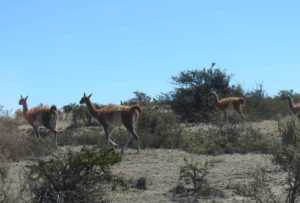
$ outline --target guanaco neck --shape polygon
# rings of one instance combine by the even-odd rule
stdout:
[[[288,104],[291,111],[295,113],[295,106],[291,97],[288,97]]]
[[[88,103],[86,103],[89,110],[94,117],[98,117],[97,116],[98,111],[97,110],[90,100],[89,98],[87,102]]]
[[[28,106],[26,101],[22,103],[23,109],[23,114],[25,118],[26,118],[26,117],[28,110]]]
[[[214,92],[212,93],[214,97],[214,101],[217,106],[219,103],[218,104],[219,100],[218,95]]]

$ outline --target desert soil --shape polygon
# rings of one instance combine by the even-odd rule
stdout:
[[[193,200],[183,197],[181,197],[170,192],[179,182],[179,173],[180,167],[184,165],[184,158],[197,162],[203,165],[206,160],[211,163],[207,179],[210,186],[223,192],[223,195],[204,197],[198,197],[198,202],[255,202],[255,200],[248,197],[239,196],[233,192],[232,185],[237,184],[245,184],[251,182],[256,171],[262,168],[266,169],[272,175],[274,187],[272,189],[278,196],[282,196],[282,187],[285,177],[283,173],[279,171],[277,167],[271,163],[271,155],[248,153],[250,154],[229,154],[214,156],[202,155],[189,153],[178,149],[143,149],[138,155],[135,149],[127,149],[123,157],[123,162],[113,166],[112,170],[114,174],[122,176],[129,182],[130,188],[128,191],[120,189],[108,193],[108,199],[114,202],[188,202]],[[20,179],[22,180],[23,169],[25,165],[36,162],[33,160],[23,160],[25,161],[12,162],[9,173],[12,183],[11,189],[13,194],[18,194],[20,187]],[[277,123],[274,121],[265,121],[250,124],[257,128],[261,129],[266,135],[271,136],[275,135],[277,131]],[[146,190],[136,188],[136,180],[142,177],[146,178]],[[196,131],[210,127],[205,125],[199,125],[195,126],[190,126],[190,131]],[[80,150],[81,146],[71,147],[75,151]],[[61,147],[63,150],[67,147]]]
[[[230,186],[238,183],[245,184],[253,180],[253,175],[258,169],[263,168],[271,172],[277,182],[276,185],[282,184],[284,180],[284,175],[276,170],[276,168],[271,162],[270,155],[256,154],[236,154],[213,156],[191,154],[180,150],[172,149],[148,149],[142,150],[140,154],[136,154],[136,150],[132,149],[128,149],[123,157],[123,161],[112,168],[113,173],[125,177],[131,185],[130,191],[119,189],[113,192],[109,192],[108,198],[113,202],[185,202],[185,198],[174,195],[170,192],[178,183],[180,166],[184,165],[184,158],[198,162],[203,165],[206,160],[211,162],[208,178],[208,183],[214,188],[223,191],[224,196],[200,197],[197,199],[201,202],[256,202],[252,199],[234,194]],[[23,166],[33,163],[33,161],[22,161],[12,163],[10,173],[13,183],[12,187],[15,195],[19,191],[20,180],[19,175],[23,173]],[[136,180],[142,177],[146,177],[146,190],[136,189]],[[81,146],[77,146],[74,150],[79,150]],[[276,188],[280,194],[280,189]]]

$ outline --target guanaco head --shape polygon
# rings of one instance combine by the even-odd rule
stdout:
[[[19,105],[22,105],[26,103],[28,97],[27,95],[24,99],[21,94],[21,97],[19,101]]]
[[[86,96],[85,92],[84,94],[85,95],[81,98],[80,103],[81,104],[87,103],[88,101],[92,95],[91,93],[89,96]]]

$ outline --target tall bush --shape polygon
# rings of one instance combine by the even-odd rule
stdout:
[[[179,87],[174,90],[171,96],[172,96],[171,106],[174,111],[180,115],[183,120],[191,122],[202,121],[210,121],[212,114],[216,109],[214,105],[213,100],[209,96],[210,91],[215,91],[222,97],[232,95],[241,96],[243,92],[241,86],[230,86],[231,75],[229,75],[219,69],[213,69],[214,63],[213,63],[212,67],[207,69],[205,67],[201,70],[189,70],[180,72],[179,76],[173,76],[172,79],[173,83]]]

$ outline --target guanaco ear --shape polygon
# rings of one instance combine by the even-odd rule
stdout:
[[[28,96],[27,96],[23,99],[27,100]]]
[[[21,99],[23,99],[22,95],[21,94]]]
[[[84,97],[86,97],[85,91],[84,93]]]
[[[89,98],[93,95],[91,94],[87,97]]]

